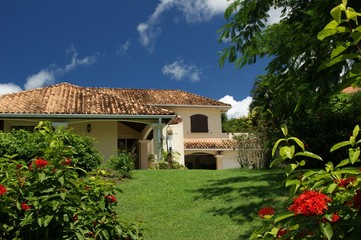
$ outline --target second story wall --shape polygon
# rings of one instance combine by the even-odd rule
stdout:
[[[173,107],[168,109],[173,111],[182,118],[184,135],[184,139],[197,138],[228,138],[228,134],[222,133],[221,116],[221,110],[214,108],[202,108],[198,107],[194,108],[189,108]],[[207,124],[209,126],[203,126]]]

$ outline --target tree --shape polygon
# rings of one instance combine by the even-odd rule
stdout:
[[[266,56],[270,58],[266,74],[258,77],[255,82],[252,92],[253,101],[251,105],[251,111],[257,111],[257,121],[267,122],[269,127],[268,132],[271,138],[278,138],[277,130],[281,124],[287,124],[294,133],[304,139],[316,139],[324,143],[329,141],[333,143],[339,141],[337,130],[344,131],[357,123],[355,118],[350,120],[346,125],[337,123],[337,120],[343,120],[339,112],[329,111],[332,107],[332,98],[347,86],[358,79],[349,80],[346,74],[358,60],[354,58],[353,62],[342,61],[334,62],[332,66],[324,67],[330,60],[330,55],[340,42],[352,42],[351,36],[338,34],[328,35],[327,41],[320,41],[317,37],[318,33],[332,20],[331,10],[340,3],[336,0],[252,0],[246,1],[236,0],[225,10],[225,17],[228,21],[220,30],[220,40],[230,40],[230,45],[222,51],[219,61],[221,66],[227,61],[241,68],[247,64],[253,64],[259,58]],[[283,12],[283,18],[278,24],[266,25],[269,10],[274,7],[281,8]],[[361,9],[361,1],[351,1],[349,6],[355,9]],[[344,53],[352,54],[358,49],[350,47]],[[331,118],[333,121],[331,134],[328,124]],[[351,109],[360,113],[361,109]],[[321,134],[315,135],[315,129]]]

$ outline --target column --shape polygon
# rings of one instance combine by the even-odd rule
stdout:
[[[223,168],[223,160],[222,162],[223,155],[219,154],[217,154],[215,155],[216,161],[216,166],[217,170],[222,170]]]
[[[148,145],[150,141],[151,140],[138,140],[138,144],[139,164],[139,168],[142,169],[148,169],[148,158],[149,156]]]

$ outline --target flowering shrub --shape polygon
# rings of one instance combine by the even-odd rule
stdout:
[[[98,175],[88,178],[85,171],[75,166],[69,157],[60,157],[49,162],[45,157],[32,159],[29,164],[22,160],[15,160],[16,156],[8,156],[0,157],[0,239],[119,239],[142,239],[142,232],[137,224],[128,224],[120,222],[115,211],[117,204],[121,204],[121,200],[116,199],[116,194],[121,190],[116,188],[114,183],[103,181]],[[84,177],[79,176],[78,172],[83,172]]]
[[[349,140],[338,143],[331,148],[331,152],[349,147],[345,152],[348,157],[338,162],[336,166],[331,162],[326,163],[324,169],[316,170],[308,170],[303,168],[310,159],[322,160],[319,156],[305,150],[303,142],[299,139],[295,137],[288,137],[288,131],[286,127],[282,128],[285,138],[279,139],[275,144],[271,154],[275,157],[270,166],[274,166],[278,164],[288,162],[289,164],[285,166],[285,171],[287,176],[285,185],[290,188],[290,204],[281,212],[276,214],[272,207],[267,207],[259,210],[258,215],[266,221],[265,227],[257,230],[251,235],[251,239],[357,239],[361,234],[360,224],[361,220],[361,170],[357,165],[361,162],[360,158],[360,150],[361,140],[357,140],[360,130],[359,126],[356,126]]]

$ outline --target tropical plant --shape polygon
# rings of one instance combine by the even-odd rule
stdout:
[[[324,169],[316,170],[308,170],[302,169],[310,159],[314,159],[323,161],[321,157],[306,150],[303,142],[298,138],[288,136],[288,130],[286,126],[281,129],[285,137],[280,139],[275,143],[272,152],[273,156],[277,156],[271,164],[272,167],[284,162],[287,162],[285,170],[287,176],[285,184],[289,188],[290,200],[291,204],[288,205],[287,210],[282,213],[276,214],[272,206],[266,206],[258,211],[260,217],[265,219],[267,223],[263,228],[257,230],[251,235],[251,239],[306,239],[310,238],[315,239],[356,239],[361,233],[359,226],[361,219],[361,171],[357,166],[361,161],[359,158],[361,141],[358,137],[360,130],[359,126],[357,125],[348,141],[343,141],[334,145],[329,151],[343,150],[347,157],[339,161],[337,165],[330,162],[326,163]]]

